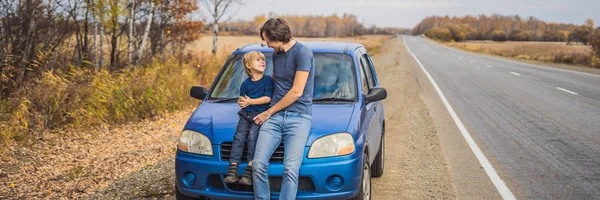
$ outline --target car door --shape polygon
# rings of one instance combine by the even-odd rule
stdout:
[[[376,102],[366,103],[362,103],[361,114],[361,133],[365,134],[365,138],[369,146],[368,149],[368,154],[370,159],[369,163],[373,163],[372,162],[376,155],[379,147],[379,137],[375,131],[373,124],[376,111]],[[363,98],[372,87],[373,80],[368,79],[370,75],[366,69],[368,69],[368,61],[364,59],[365,51],[366,50],[358,49],[355,51],[355,55],[358,62],[358,66]]]
[[[377,150],[379,147],[382,135],[381,136],[383,125],[384,116],[383,101],[378,101],[376,102],[372,102],[373,106],[372,111],[374,115],[373,120],[371,124],[372,133],[372,141],[377,143]],[[368,67],[365,67],[365,72],[369,81],[370,88],[375,87],[380,87],[374,65],[368,54],[363,54],[363,58],[365,61]],[[374,142],[370,144],[374,147]]]

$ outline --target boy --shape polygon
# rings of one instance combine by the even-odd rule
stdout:
[[[244,70],[248,77],[242,84],[240,90],[240,96],[238,100],[238,104],[242,109],[238,112],[239,120],[234,138],[227,177],[223,180],[228,184],[235,183],[238,179],[238,164],[240,163],[246,141],[247,139],[248,155],[248,166],[239,182],[241,184],[248,185],[252,185],[252,160],[254,156],[255,147],[260,127],[260,125],[255,123],[253,119],[255,116],[267,110],[273,93],[273,79],[269,76],[263,74],[266,68],[265,57],[261,52],[255,51],[245,53],[243,60]]]

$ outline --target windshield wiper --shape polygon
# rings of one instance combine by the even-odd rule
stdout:
[[[211,102],[217,103],[222,102],[227,102],[235,100],[238,100],[238,97],[234,98],[221,98],[212,100]]]
[[[354,102],[354,100],[352,99],[346,99],[334,97],[327,97],[323,98],[319,98],[313,99],[313,102],[324,102],[333,101],[350,102]]]

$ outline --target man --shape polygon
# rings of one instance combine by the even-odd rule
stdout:
[[[273,57],[273,66],[274,92],[269,109],[254,118],[255,122],[262,125],[258,136],[253,164],[253,183],[255,199],[270,200],[270,192],[268,175],[269,159],[283,139],[284,145],[284,168],[283,179],[279,198],[289,200],[296,198],[298,183],[299,170],[304,156],[304,150],[311,126],[312,104],[315,65],[312,50],[292,39],[290,28],[286,21],[280,18],[275,19],[271,18],[259,29],[262,40],[266,42],[269,47],[275,50]]]

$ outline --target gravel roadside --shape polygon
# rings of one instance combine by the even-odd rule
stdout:
[[[455,195],[452,182],[447,163],[442,153],[439,140],[434,122],[430,115],[427,107],[423,101],[419,90],[419,86],[415,77],[412,59],[406,51],[402,39],[398,37],[388,41],[381,52],[372,58],[379,76],[380,82],[388,91],[388,97],[384,102],[386,113],[386,154],[385,171],[382,177],[373,179],[373,199],[454,199]]]

